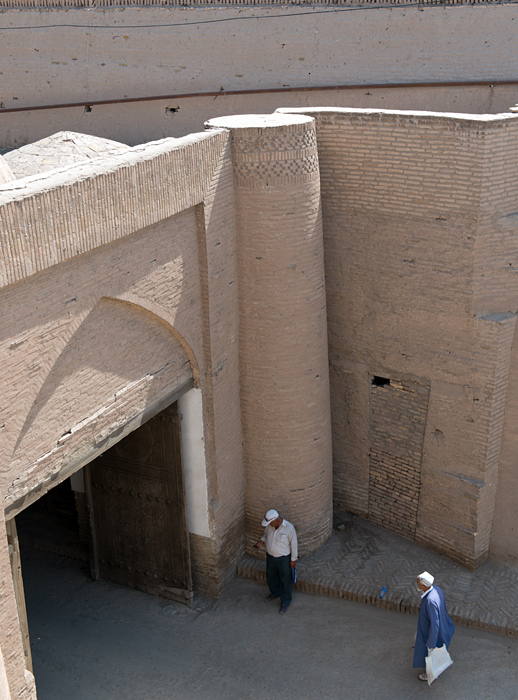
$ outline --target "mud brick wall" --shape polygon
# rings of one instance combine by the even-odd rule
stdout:
[[[203,353],[205,368],[205,379],[200,378],[200,385],[204,394],[204,424],[209,513],[212,545],[217,566],[213,575],[217,585],[206,591],[213,595],[219,595],[225,586],[234,576],[237,562],[244,551],[244,500],[243,441],[240,400],[239,335],[239,292],[233,167],[231,143],[226,132],[220,132],[221,144],[211,175],[210,183],[204,193],[203,203],[198,209],[198,254],[201,294]],[[200,163],[204,163],[203,154],[199,153]],[[200,166],[192,164],[194,171]],[[193,560],[193,567],[199,566]]]
[[[238,231],[238,261],[240,292],[240,374],[244,448],[246,533],[248,550],[263,533],[261,522],[267,509],[275,508],[297,528],[300,555],[313,551],[329,538],[332,525],[332,486],[331,433],[323,249],[318,162],[314,121],[306,117],[274,114],[223,118],[209,121],[209,126],[224,127],[231,131],[236,198],[236,223]]]
[[[87,167],[78,166],[77,175],[43,176],[25,191],[15,188],[14,200],[6,190],[0,214],[7,237],[2,240],[4,259],[2,301],[10,336],[4,338],[6,399],[3,425],[6,505],[25,504],[61,479],[110,434],[191,378],[204,392],[204,423],[209,501],[221,520],[214,519],[214,536],[227,549],[221,560],[227,573],[242,550],[242,536],[234,524],[242,522],[243,503],[238,368],[238,311],[232,166],[228,135],[216,132],[190,137],[183,142],[168,141],[128,150],[128,155],[103,159]],[[62,212],[58,227],[53,218],[40,215],[54,207]],[[35,248],[26,230],[33,231],[39,245]],[[234,533],[230,554],[227,533]],[[27,310],[26,300],[36,300]]]
[[[244,500],[238,366],[238,305],[232,165],[228,133],[216,131],[179,140],[167,140],[45,175],[4,187],[0,196],[0,301],[4,322],[0,348],[0,382],[5,389],[1,409],[1,493],[11,516],[105,449],[130,426],[134,426],[194,384],[201,389],[207,489],[206,537],[192,537],[193,573],[202,590],[217,595],[232,575],[244,544]],[[0,640],[11,688],[20,691],[19,646],[8,624],[1,629]],[[12,598],[6,585],[0,604],[0,617],[11,614]]]
[[[370,422],[369,519],[373,522],[412,538],[415,536],[421,481],[421,460],[428,403],[429,389],[407,381],[400,382],[372,376],[370,395]]]
[[[479,315],[508,314],[515,317],[518,312],[518,181],[516,167],[518,155],[518,133],[514,122],[504,121],[490,129],[486,136],[487,145],[485,153],[485,185],[482,195],[482,210],[479,224],[481,235],[477,238],[475,250],[473,313]],[[501,560],[516,564],[518,560],[518,525],[516,517],[516,505],[518,501],[518,447],[516,426],[518,422],[518,340],[515,329],[509,328],[508,332],[515,334],[506,344],[511,356],[503,354],[494,380],[498,387],[498,399],[493,432],[496,437],[502,429],[501,449],[494,438],[491,447],[492,463],[492,498],[496,498],[491,532],[485,535],[490,538],[490,555]]]
[[[230,114],[269,113],[281,105],[428,110],[471,113],[502,112],[518,101],[517,86],[502,83],[515,80],[518,70],[518,43],[514,3],[483,0],[424,0],[416,5],[398,0],[314,0],[265,0],[137,0],[0,0],[5,58],[2,79],[2,127],[0,146],[15,148],[78,124],[86,132],[132,145],[170,136],[176,137],[202,130],[205,120]],[[9,113],[9,108],[58,105],[64,103],[79,103],[78,107]],[[163,100],[97,105],[96,101],[138,98],[165,95]],[[249,93],[257,88],[279,90],[290,91]],[[121,33],[121,25],[132,27],[130,34]],[[91,22],[93,27],[86,42],[85,31]],[[71,7],[76,27],[69,26]],[[86,113],[84,99],[94,102]],[[333,86],[332,90],[315,90],[320,86]],[[350,5],[336,13],[337,5]],[[194,93],[194,97],[168,97]]]
[[[336,506],[363,515],[473,568],[492,552],[504,560],[518,561],[515,512],[517,499],[518,344],[515,336],[518,307],[518,215],[518,115],[483,116],[342,109],[298,110],[315,120],[272,117],[230,118],[210,133],[149,144],[24,182],[4,184],[0,194],[0,297],[6,329],[0,338],[0,383],[6,388],[0,412],[1,494],[12,514],[64,478],[113,434],[192,383],[201,390],[207,491],[206,529],[192,534],[193,575],[199,589],[217,595],[232,575],[245,543],[245,491],[248,543],[258,536],[263,511],[275,505],[297,526],[306,552],[324,542],[331,529],[331,486]],[[12,591],[4,585],[0,599],[0,641],[10,683],[20,697],[32,692],[21,676]],[[0,571],[7,576],[6,553],[0,549]],[[373,385],[373,377],[390,380]]]
[[[518,210],[514,161],[518,123],[515,115],[482,116],[323,108],[279,111],[308,114],[316,119],[321,174],[333,428],[334,495],[336,507],[369,517],[371,468],[369,422],[370,376],[375,375],[430,387],[421,466],[421,486],[414,538],[472,567],[487,557],[493,517],[509,363],[517,308],[514,277],[513,213]]]

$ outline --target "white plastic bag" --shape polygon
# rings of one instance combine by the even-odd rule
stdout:
[[[428,655],[425,660],[426,664],[426,669],[428,684],[429,685],[445,670],[454,663],[453,662],[449,654],[445,645],[441,646],[443,647],[433,649]]]

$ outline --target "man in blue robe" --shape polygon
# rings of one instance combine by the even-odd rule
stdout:
[[[429,651],[444,645],[448,648],[455,630],[454,624],[447,613],[444,595],[439,587],[433,585],[434,577],[426,571],[417,577],[417,588],[423,593],[419,612],[416,638],[413,661],[413,668],[426,668],[425,659]],[[427,676],[425,672],[417,677],[421,680],[428,681]]]

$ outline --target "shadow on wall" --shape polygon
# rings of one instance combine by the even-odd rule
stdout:
[[[57,471],[72,451],[95,444],[179,385],[200,377],[196,356],[201,334],[201,314],[197,246],[197,225],[195,209],[191,208],[156,225],[33,276],[22,285],[7,287],[0,292],[3,307],[10,310],[5,327],[9,329],[11,358],[18,381],[6,364],[4,369],[9,375],[5,398],[13,414],[5,446],[7,455],[11,454],[10,471],[17,479],[17,492],[25,480],[19,468],[37,482],[39,473]],[[29,316],[25,308],[28,296],[34,300]],[[13,501],[18,497],[13,491],[8,497]],[[123,301],[107,296],[123,296]]]

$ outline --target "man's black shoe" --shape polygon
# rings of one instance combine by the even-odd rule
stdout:
[[[274,600],[278,598],[278,596],[270,593],[269,595],[264,598],[265,603],[266,602],[269,602]]]
[[[282,604],[278,613],[282,615],[286,613],[288,609],[288,606],[283,604]]]

